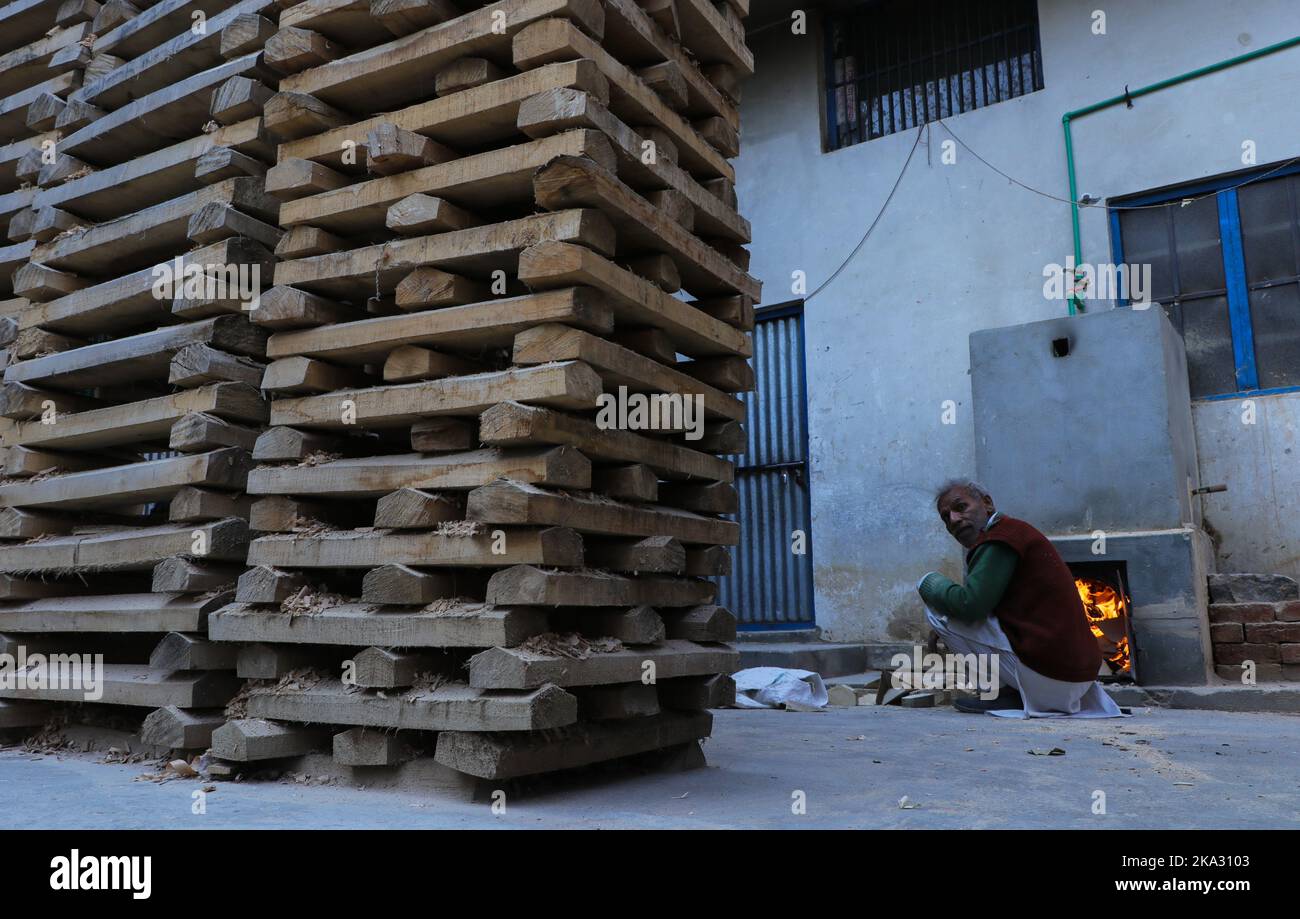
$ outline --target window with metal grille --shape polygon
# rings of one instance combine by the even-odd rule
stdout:
[[[1300,165],[1283,169],[1269,168],[1117,200],[1110,213],[1113,253],[1117,263],[1152,266],[1150,299],[1162,305],[1185,340],[1192,396],[1201,398],[1300,388]]]
[[[848,13],[828,14],[825,21],[826,59],[827,150],[833,150],[1030,93],[1044,87],[1036,0],[886,0],[866,4]]]

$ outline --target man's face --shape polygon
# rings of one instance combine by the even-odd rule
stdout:
[[[973,545],[994,510],[993,501],[988,497],[979,498],[964,488],[954,488],[943,495],[938,502],[939,513],[948,532],[964,547],[968,548]]]

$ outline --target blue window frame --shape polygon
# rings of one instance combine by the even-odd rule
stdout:
[[[1152,280],[1150,299],[1163,305],[1185,342],[1193,398],[1224,398],[1300,390],[1300,163],[1282,167],[1264,167],[1191,184],[1112,200],[1109,212],[1114,263],[1151,266]]]

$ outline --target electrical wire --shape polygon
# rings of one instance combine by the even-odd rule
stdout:
[[[936,119],[934,123],[939,124],[964,149],[988,168],[1014,184],[1030,192],[1055,201],[1067,204],[1076,204],[1080,207],[1105,208],[1112,210],[1139,210],[1174,207],[1184,207],[1203,199],[1217,195],[1222,191],[1233,190],[1264,180],[1300,161],[1300,157],[1295,157],[1282,163],[1273,169],[1237,184],[1196,196],[1181,198],[1154,204],[1140,205],[1107,205],[1100,201],[1091,202],[1075,201],[1048,193],[1032,187],[1008,174],[992,164],[968,145],[941,119]]]
[[[1269,178],[1299,162],[1300,157],[1294,157],[1266,172],[1236,184],[1199,195],[1146,205],[1107,205],[1100,201],[1092,202],[1074,201],[1035,188],[1008,174],[991,163],[967,144],[941,119],[936,119],[932,122],[918,126],[914,142],[901,169],[880,209],[855,247],[828,278],[814,290],[803,298],[805,304],[833,282],[863,247],[879,223],[893,199],[919,145],[922,132],[926,130],[928,124],[937,123],[964,149],[977,160],[995,173],[1021,188],[1034,194],[1063,204],[1076,205],[1082,208],[1103,208],[1113,210],[1140,210],[1175,207],[1184,207],[1206,198],[1213,197],[1223,191],[1235,190]]]
[[[863,247],[885,213],[899,187],[920,142],[921,135],[926,130],[926,125],[920,125],[917,129],[916,137],[904,163],[888,195],[862,237],[855,247],[827,279],[809,294],[802,298],[805,304],[832,283]]]

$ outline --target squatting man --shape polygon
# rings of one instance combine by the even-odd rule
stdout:
[[[1121,710],[1096,680],[1103,658],[1090,628],[1070,570],[1049,540],[1029,523],[999,513],[986,489],[969,480],[945,482],[936,495],[936,507],[946,529],[965,549],[965,577],[961,585],[932,570],[918,584],[929,624],[951,651],[960,654],[996,655],[1001,686],[995,698],[958,698],[954,705],[959,711],[1013,717],[1122,717]]]

